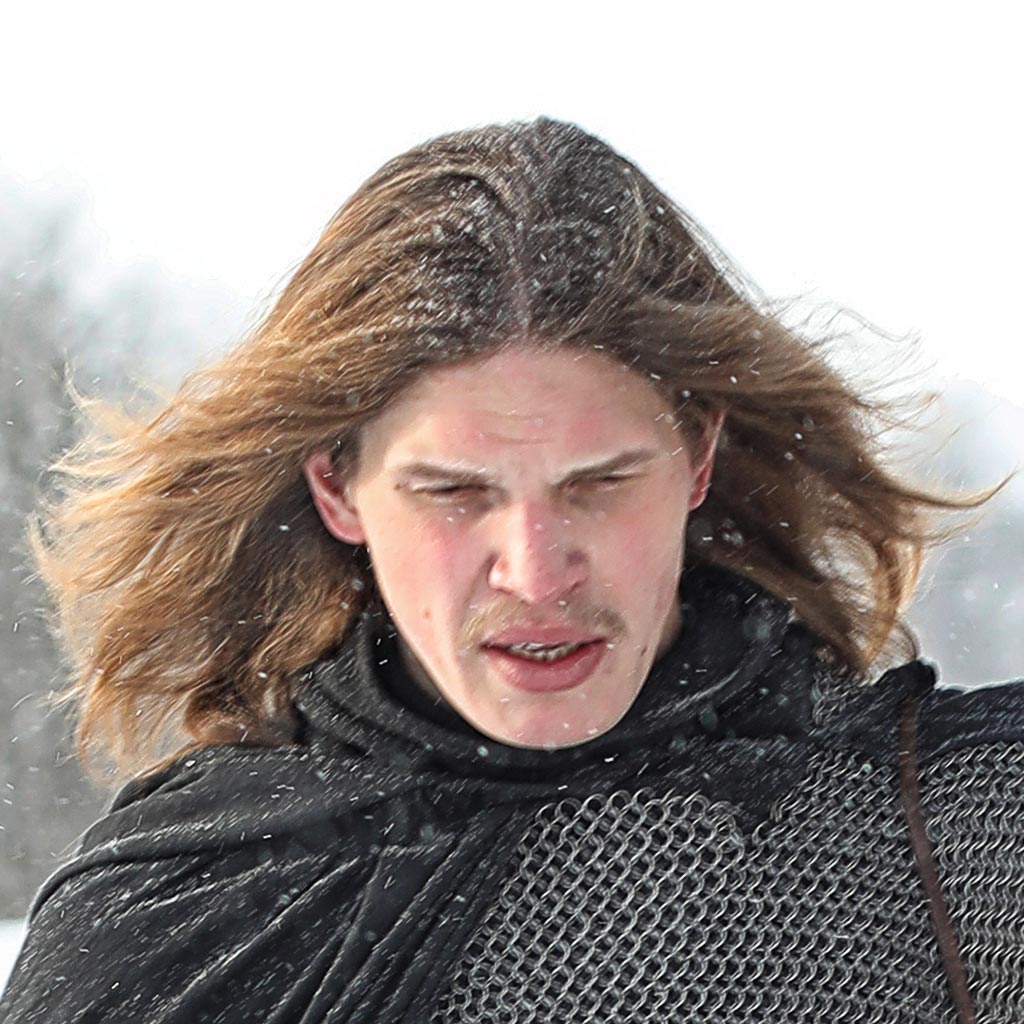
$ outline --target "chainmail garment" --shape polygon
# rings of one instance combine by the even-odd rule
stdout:
[[[806,1021],[947,1024],[954,1017],[906,831],[895,771],[843,754],[821,755],[813,760],[804,782],[776,805],[771,816],[748,836],[736,824],[733,807],[698,794],[661,791],[619,792],[545,806],[523,838],[499,897],[477,927],[433,1018],[434,1022],[673,1021]],[[1024,862],[1024,822],[1021,818],[1024,754],[1017,747],[966,750],[930,768],[925,778],[926,813],[939,815],[938,858],[963,946],[981,1024],[1024,1021],[1020,984],[1024,943],[1020,867]],[[971,843],[956,841],[963,821]],[[1009,786],[1019,793],[1013,802],[1002,803]]]
[[[968,982],[981,1021],[1018,1024],[1024,1020],[1024,828],[1024,749],[1018,744],[999,743],[955,753],[928,767],[922,774],[922,799],[947,902],[958,936]]]

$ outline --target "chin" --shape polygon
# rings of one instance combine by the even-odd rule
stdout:
[[[595,739],[603,733],[599,731],[591,735],[580,737],[553,736],[535,736],[531,737],[517,736],[500,736],[492,737],[508,746],[523,749],[546,750],[567,749],[583,745]]]
[[[509,746],[527,749],[561,749],[583,745],[610,731],[624,715],[627,709],[613,716],[606,716],[596,720],[592,718],[582,722],[570,715],[560,714],[557,710],[549,709],[544,712],[536,713],[520,723],[514,725],[506,721],[492,729],[476,724],[476,728],[500,742]]]

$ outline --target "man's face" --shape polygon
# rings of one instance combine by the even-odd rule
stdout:
[[[363,432],[358,469],[348,481],[332,477],[327,453],[315,454],[306,464],[307,479],[324,524],[339,540],[367,545],[379,589],[397,628],[404,659],[421,686],[441,696],[480,732],[514,747],[559,747],[580,744],[611,729],[632,705],[655,658],[671,643],[681,626],[677,595],[687,515],[705,496],[719,419],[714,417],[698,450],[693,452],[653,384],[605,355],[583,350],[546,351],[523,345],[480,360],[431,371]]]

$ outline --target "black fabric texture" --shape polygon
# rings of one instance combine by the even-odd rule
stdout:
[[[516,749],[486,738],[432,702],[401,669],[387,624],[369,613],[360,620],[336,656],[312,667],[297,683],[296,708],[304,723],[302,745],[276,749],[234,746],[210,747],[120,791],[107,814],[86,833],[77,855],[42,886],[25,946],[0,1006],[0,1019],[16,1024],[108,1022],[392,1022],[425,1020],[476,922],[493,898],[516,844],[539,807],[561,799],[635,788],[666,776],[734,805],[743,828],[755,828],[782,794],[799,785],[806,759],[816,750],[847,748],[895,765],[897,712],[909,696],[921,697],[920,755],[923,761],[964,744],[1024,740],[1024,699],[1020,685],[966,693],[937,691],[934,669],[918,661],[887,674],[833,721],[816,724],[810,697],[815,680],[830,671],[811,632],[791,620],[786,606],[741,576],[697,567],[683,574],[683,629],[677,643],[655,664],[636,702],[615,729],[582,746],[552,751]]]
[[[428,721],[464,735],[477,736],[482,741],[487,739],[467,722],[442,698],[428,694],[412,677],[403,664],[399,650],[397,632],[387,615],[379,611],[369,616],[370,635],[375,651],[377,681],[380,687],[399,704]]]

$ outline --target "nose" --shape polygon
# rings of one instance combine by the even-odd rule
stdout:
[[[488,576],[489,585],[494,589],[508,593],[526,603],[538,605],[552,602],[572,592],[586,579],[587,561],[582,549],[573,536],[572,524],[556,511],[539,502],[524,502],[509,505],[494,521],[492,539],[493,551]]]

